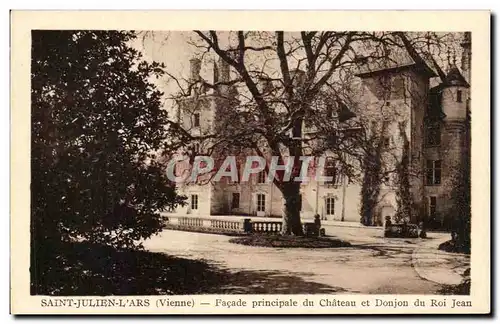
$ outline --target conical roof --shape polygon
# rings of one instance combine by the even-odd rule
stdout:
[[[469,87],[469,85],[464,77],[456,66],[457,65],[452,65],[444,80],[443,81],[443,85],[444,87],[453,86],[458,86]]]

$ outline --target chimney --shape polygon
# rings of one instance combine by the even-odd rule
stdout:
[[[201,61],[201,60],[197,58],[193,58],[191,59],[190,60],[190,79],[194,81],[198,81],[200,79]]]
[[[227,82],[230,81],[230,68],[228,63],[226,62],[221,58],[219,58],[218,67],[218,77],[219,81],[223,82]]]

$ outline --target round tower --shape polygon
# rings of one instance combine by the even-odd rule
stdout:
[[[462,74],[455,64],[452,64],[441,86],[441,107],[444,114],[442,139],[441,164],[442,172],[441,191],[445,199],[443,209],[444,215],[444,227],[450,226],[453,218],[456,204],[452,193],[461,172],[462,161],[468,152],[466,146],[466,124],[467,118],[468,102],[470,87]]]
[[[442,87],[441,96],[441,105],[443,112],[446,116],[446,120],[451,121],[465,121],[467,114],[467,103],[469,96],[469,85],[455,64],[453,64],[450,69],[444,81],[441,86]]]

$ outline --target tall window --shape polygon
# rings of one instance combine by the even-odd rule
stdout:
[[[200,144],[198,143],[193,143],[193,149],[195,153],[199,153],[200,151]]]
[[[198,195],[194,194],[195,195],[191,195],[191,209],[193,210],[197,210],[198,208]]]
[[[426,126],[426,145],[429,146],[437,146],[441,144],[441,129],[439,123],[431,123]]]
[[[325,177],[331,177],[331,179],[326,181],[325,182],[325,183],[330,184],[334,184],[336,181],[337,172],[335,160],[332,158],[327,158],[325,162]]]
[[[258,175],[258,183],[265,183],[266,181],[266,175],[265,171],[261,171]]]
[[[303,197],[302,199],[302,194],[299,194],[298,201],[298,210],[301,211],[302,211],[302,201]]]
[[[265,194],[257,194],[257,211],[260,212],[264,212],[265,210]]]
[[[430,198],[429,196],[429,211],[428,209],[429,214],[429,218],[433,219],[436,215],[437,198],[435,196],[431,196]]]
[[[302,124],[301,120],[297,120],[293,122],[295,123],[294,124],[292,130],[292,138],[301,138],[302,136]]]
[[[198,113],[194,113],[194,122],[193,126],[195,127],[199,127],[200,125],[200,114]]]
[[[234,209],[239,208],[240,204],[240,193],[233,193],[232,196],[232,201],[231,208]]]
[[[334,208],[335,202],[333,197],[327,197],[325,202],[326,204],[326,214],[329,215],[334,215]]]
[[[389,136],[385,136],[387,137],[384,137],[383,141],[384,147],[385,149],[389,149],[391,145],[391,138]]]
[[[457,90],[457,96],[456,101],[458,102],[462,102],[462,92],[461,90]]]
[[[440,185],[441,183],[441,160],[427,160],[426,171],[426,184],[429,185]]]

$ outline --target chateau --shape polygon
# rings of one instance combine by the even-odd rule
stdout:
[[[462,50],[459,69],[454,59],[449,61],[446,71],[442,70],[434,60],[409,52],[375,66],[360,66],[356,76],[359,82],[359,104],[369,117],[371,112],[375,112],[370,123],[373,129],[380,129],[384,115],[390,116],[383,131],[384,145],[397,157],[407,156],[412,173],[409,182],[414,209],[412,222],[416,223],[426,218],[434,228],[447,228],[454,205],[452,195],[453,182],[459,173],[462,161],[469,156],[468,120],[470,101],[470,76],[471,46],[470,33],[465,33],[461,46]],[[176,215],[240,215],[281,217],[283,210],[283,200],[280,190],[273,184],[265,181],[265,173],[252,175],[249,182],[241,183],[226,180],[204,184],[179,184],[178,191],[188,197],[188,204],[175,210]],[[317,213],[324,219],[360,223],[361,181],[353,181],[333,170],[334,180],[326,183],[312,179],[301,184],[300,210],[302,219],[310,219]],[[214,92],[203,91],[178,101],[176,116],[178,122],[190,133],[198,136],[210,133],[220,119],[224,117],[219,108],[220,101]],[[397,208],[397,199],[392,176],[388,176],[381,187],[373,224],[381,224],[386,216],[394,216]],[[214,80],[230,81],[230,68],[220,60],[214,67]],[[191,59],[191,80],[200,79],[201,60]],[[238,96],[237,90],[228,85],[219,89],[229,96]],[[194,143],[193,146],[197,152],[200,144]]]

